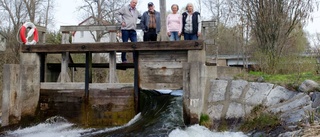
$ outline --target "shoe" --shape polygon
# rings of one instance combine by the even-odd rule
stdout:
[[[127,63],[127,61],[122,61],[122,63]]]

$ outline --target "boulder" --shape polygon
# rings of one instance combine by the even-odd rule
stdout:
[[[320,105],[320,92],[315,92],[311,94],[311,99],[313,103],[312,104],[312,108],[318,108]]]
[[[316,90],[319,86],[320,85],[316,82],[312,80],[305,80],[299,87],[299,91],[304,92],[310,92]]]

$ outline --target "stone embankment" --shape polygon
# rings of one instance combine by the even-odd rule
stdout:
[[[281,121],[281,125],[286,128],[291,129],[296,132],[288,133],[283,133],[291,135],[296,134],[303,131],[300,130],[297,131],[301,125],[310,125],[310,119],[317,121],[316,115],[316,110],[319,106],[320,102],[320,92],[311,92],[316,90],[319,85],[315,82],[308,80],[302,83],[299,88],[299,91],[292,91],[287,89],[283,87],[268,83],[249,82],[242,80],[211,80],[210,89],[205,99],[204,99],[206,106],[204,106],[205,113],[214,121],[224,119],[239,119],[244,118],[250,114],[252,110],[255,106],[261,105],[266,107],[265,112],[277,115]]]

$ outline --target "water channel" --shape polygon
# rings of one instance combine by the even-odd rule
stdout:
[[[172,91],[161,90],[157,91],[141,91],[141,112],[126,124],[122,126],[109,128],[82,128],[66,120],[65,118],[57,116],[52,117],[41,123],[27,126],[28,127],[14,129],[3,132],[0,136],[9,137],[243,137],[248,136],[240,132],[214,132],[200,125],[192,125],[188,126],[184,124],[183,117],[183,110],[182,104],[183,100],[182,96],[183,92],[180,90]]]

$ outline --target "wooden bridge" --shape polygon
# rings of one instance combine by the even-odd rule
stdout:
[[[84,90],[84,101],[88,103],[90,90],[104,90],[111,88],[133,87],[134,93],[135,111],[139,113],[139,89],[182,89],[185,91],[184,96],[184,105],[190,121],[198,121],[200,117],[198,111],[201,107],[201,99],[203,91],[207,88],[207,72],[215,73],[215,66],[206,66],[205,44],[202,40],[192,41],[173,41],[151,42],[140,42],[118,43],[114,42],[106,43],[91,43],[71,44],[67,42],[71,31],[78,30],[92,30],[92,28],[87,28],[80,26],[75,28],[72,27],[68,28],[61,27],[63,33],[62,38],[62,44],[57,44],[21,45],[21,56],[19,65],[5,65],[4,70],[7,79],[3,89],[4,98],[8,96],[8,100],[3,101],[3,109],[2,126],[10,124],[20,120],[23,115],[33,115],[39,106],[39,102],[40,90]],[[46,71],[46,54],[51,54],[58,53],[62,55],[60,78],[58,82],[45,82]],[[83,52],[86,56],[85,63],[77,65],[80,66],[85,66],[85,81],[82,83],[71,82],[68,70],[70,66],[78,66],[70,61],[70,54],[78,54]],[[129,83],[118,83],[116,80],[116,70],[119,66],[126,68],[134,68],[134,81],[133,85]],[[109,83],[92,83],[92,68],[97,66],[102,67],[109,67]],[[132,64],[116,64],[116,53],[122,51],[135,52],[134,57],[137,60]],[[92,63],[92,53],[110,53],[110,60],[108,65],[104,64],[98,64]],[[111,37],[115,36],[114,32]],[[15,87],[12,85],[20,85]]]

